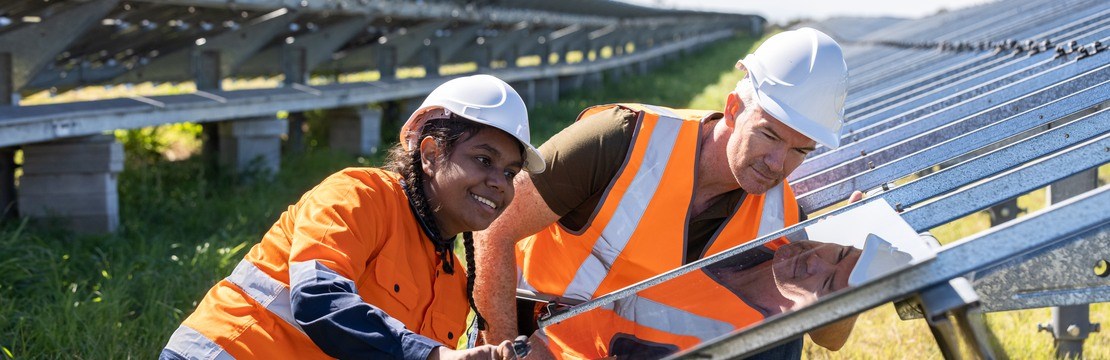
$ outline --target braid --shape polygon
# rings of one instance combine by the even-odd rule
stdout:
[[[486,330],[486,324],[484,318],[480,313],[475,303],[473,294],[476,276],[475,251],[473,241],[474,243],[472,232],[463,233],[465,253],[467,268],[467,298],[470,305],[473,309],[475,313],[475,322],[480,330]]]
[[[435,248],[436,253],[440,256],[444,273],[449,274],[454,274],[454,258],[451,254],[452,241],[442,238],[441,234],[437,231],[438,225],[424,190],[424,177],[422,163],[422,157],[419,151],[412,151],[410,162],[405,166],[408,171],[403,173],[408,186],[404,187],[406,194],[419,218],[423,221],[427,228],[426,234],[431,240]]]

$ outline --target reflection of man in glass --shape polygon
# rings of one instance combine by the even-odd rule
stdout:
[[[750,254],[741,254],[644,290],[631,297],[619,300],[610,305],[590,311],[544,329],[539,336],[556,335],[544,341],[565,357],[596,358],[610,356],[635,359],[661,358],[719,336],[757,323],[768,317],[803,307],[814,302],[820,297],[847,287],[849,277],[861,256],[861,251],[855,247],[805,240],[781,246],[770,260],[759,262]],[[846,326],[826,328],[844,332],[844,338],[851,330],[853,318],[844,321]]]
[[[767,316],[798,308],[813,303],[821,296],[847,287],[849,275],[859,259],[861,251],[853,247],[805,240],[788,244],[781,247],[776,251],[773,259],[750,268],[745,268],[734,263],[709,266],[705,270],[709,276]],[[768,270],[774,276],[766,276]]]

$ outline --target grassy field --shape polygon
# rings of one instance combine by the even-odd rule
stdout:
[[[128,149],[128,162],[119,179],[122,229],[115,235],[79,236],[36,224],[11,223],[0,226],[0,275],[0,336],[0,358],[152,358],[212,284],[229,273],[248,247],[259,240],[285,207],[325,176],[346,166],[377,166],[380,158],[359,158],[327,151],[321,140],[303,154],[286,156],[274,182],[244,185],[228,177],[210,174],[198,157],[187,157],[197,145],[195,125],[181,125],[117,133]],[[627,76],[624,82],[579,91],[554,104],[540,105],[532,109],[533,134],[537,145],[571,122],[584,107],[601,103],[631,101],[681,107],[720,109],[725,95],[742,75],[732,69],[733,62],[754,47],[753,40],[737,38],[679,62],[668,64],[650,76]],[[889,304],[863,314],[845,349],[829,353],[806,342],[805,359],[842,358],[863,359],[938,358],[938,351],[923,321],[899,321]],[[1051,355],[1051,339],[1046,333],[1036,333],[1035,323],[1049,320],[1048,309],[989,314],[989,325],[1012,358],[1045,358]],[[951,241],[984,229],[987,219],[980,213],[933,231],[944,241]],[[1087,343],[1087,355],[1092,358],[1110,358],[1110,336],[1095,333]],[[1110,322],[1110,306],[1101,303],[1092,307],[1092,322]],[[1043,206],[1043,191],[1022,198],[1021,205],[1032,210]],[[325,139],[326,135],[309,132],[309,139]]]

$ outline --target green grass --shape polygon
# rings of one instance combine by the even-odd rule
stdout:
[[[359,162],[355,158],[324,151],[316,151],[287,159],[272,183],[240,185],[228,177],[209,176],[198,157],[183,161],[136,164],[130,161],[119,179],[122,227],[115,235],[81,236],[24,223],[6,225],[0,232],[0,248],[5,252],[0,267],[0,327],[0,358],[152,358],[177,326],[216,281],[227,275],[247,250],[276,219],[281,211],[327,174]]]
[[[242,184],[226,176],[211,175],[198,157],[172,162],[165,157],[195,154],[199,129],[190,123],[117,133],[125,145],[128,161],[119,179],[122,229],[115,235],[79,236],[40,225],[21,223],[0,225],[0,294],[0,358],[152,358],[213,283],[227,275],[249,247],[257,242],[284,209],[323,177],[346,166],[378,166],[381,158],[358,158],[324,150],[326,124],[318,124],[322,113],[314,113],[305,140],[311,147],[305,154],[286,156],[273,183]],[[648,76],[627,75],[621,83],[580,90],[553,104],[535,106],[530,113],[535,144],[539,144],[573,121],[584,107],[611,102],[641,102],[676,107],[722,109],[725,95],[743,75],[732,69],[735,60],[752,49],[755,41],[737,37],[682,60],[670,63]],[[901,358],[939,358],[939,353],[923,321],[900,321],[888,304],[863,314],[845,349],[829,353],[807,341],[804,358],[896,359]],[[1051,338],[1044,333],[1035,333],[1035,324],[1049,319],[1046,309],[991,314],[986,318],[1008,353],[1015,358],[1047,358],[1051,353]],[[984,229],[982,214],[977,214],[933,231],[946,242]],[[1100,332],[1087,341],[1089,358],[1110,358],[1110,337]],[[1092,306],[1092,322],[1110,323],[1110,303]],[[1034,209],[1041,206],[1036,194],[1018,200],[1023,207]],[[1099,177],[1110,178],[1104,170]]]

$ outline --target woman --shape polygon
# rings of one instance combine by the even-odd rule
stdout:
[[[401,143],[391,151],[386,170],[371,168],[349,168],[330,176],[287,209],[260,242],[253,247],[229,277],[214,285],[191,316],[175,331],[160,358],[402,358],[406,359],[509,358],[512,350],[508,342],[455,351],[470,307],[474,279],[473,242],[470,232],[485,229],[513,199],[513,176],[523,169],[537,174],[545,169],[538,151],[530,145],[526,109],[519,95],[503,81],[485,74],[450,80],[434,90],[401,129]],[[452,251],[455,235],[463,234],[468,266],[464,275]]]

